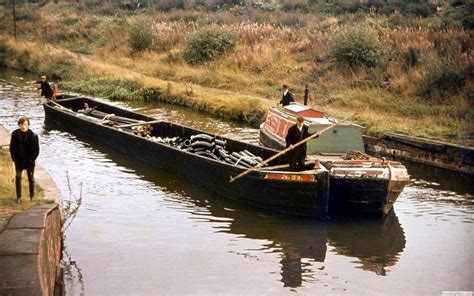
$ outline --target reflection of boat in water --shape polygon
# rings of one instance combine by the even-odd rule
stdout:
[[[327,223],[323,221],[312,221],[305,219],[292,219],[288,217],[270,215],[262,215],[256,212],[250,212],[240,208],[236,211],[226,211],[221,207],[212,207],[209,208],[213,216],[231,218],[232,221],[227,229],[223,230],[224,232],[243,235],[247,238],[261,240],[267,240],[271,242],[264,245],[265,249],[274,250],[281,253],[281,281],[288,287],[300,287],[305,280],[304,275],[313,276],[315,267],[303,259],[308,259],[317,262],[324,262],[326,256],[327,246]]]
[[[286,287],[299,287],[306,282],[328,275],[325,271],[321,269],[326,258],[327,246],[332,246],[339,255],[358,258],[362,264],[362,269],[384,274],[386,267],[395,265],[405,245],[405,239],[402,228],[393,210],[382,219],[318,221],[302,218],[273,214],[226,200],[185,180],[165,171],[139,161],[125,157],[120,153],[103,143],[94,142],[91,146],[105,154],[119,166],[133,170],[135,174],[152,183],[165,192],[170,193],[165,199],[175,205],[178,204],[197,221],[225,221],[225,223],[215,223],[214,228],[217,232],[227,233],[253,240],[262,240],[262,247],[258,250],[252,250],[253,254],[258,256],[259,252],[271,252],[280,255],[279,266],[274,266],[281,274],[280,280]],[[46,127],[66,131],[73,131],[67,127],[48,122]],[[76,138],[85,142],[90,142],[87,136],[77,134]]]
[[[338,221],[330,224],[328,228],[328,239],[329,245],[333,246],[337,254],[358,258],[360,264],[362,269],[372,271],[379,275],[386,275],[388,267],[395,265],[399,259],[399,254],[404,250],[406,242],[404,232],[394,211],[392,211],[380,220],[354,220]]]

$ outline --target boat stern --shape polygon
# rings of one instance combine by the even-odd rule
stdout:
[[[322,163],[329,168],[330,178],[330,212],[337,213],[341,212],[350,213],[363,213],[379,215],[385,215],[389,213],[393,205],[405,186],[410,180],[407,170],[401,163],[375,159],[373,160],[342,160]]]

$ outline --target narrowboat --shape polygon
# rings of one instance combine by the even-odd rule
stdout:
[[[155,119],[105,102],[85,97],[66,97],[55,102],[47,100],[43,104],[46,122],[55,123],[73,133],[77,133],[94,141],[101,142],[131,157],[139,159],[150,165],[162,168],[224,197],[257,207],[285,214],[326,218],[329,204],[329,174],[326,168],[312,162],[307,164],[302,172],[291,172],[285,158],[277,158],[266,166],[252,172],[230,184],[229,179],[248,169],[254,161],[262,160],[274,155],[277,151],[267,148],[213,135],[193,128]],[[218,153],[223,154],[224,160],[218,157]],[[194,138],[194,143],[190,144]]]
[[[365,152],[362,134],[363,127],[354,123],[338,120],[330,117],[321,112],[302,104],[294,103],[284,107],[274,107],[269,110],[265,121],[261,124],[259,137],[261,145],[280,150],[286,147],[285,139],[288,128],[295,124],[297,118],[301,116],[305,119],[304,124],[308,125],[310,133],[314,133],[334,124],[338,125],[322,134],[317,138],[309,140],[307,144],[308,158],[318,161],[329,170],[330,179],[329,200],[329,212],[333,214],[358,213],[367,214],[385,215],[389,213],[401,192],[410,179],[406,169],[400,162],[390,161],[369,156]]]

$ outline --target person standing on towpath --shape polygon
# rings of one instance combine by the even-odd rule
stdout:
[[[29,184],[29,190],[30,200],[33,200],[35,192],[34,189],[34,174],[35,162],[40,152],[38,136],[34,132],[29,129],[30,123],[29,119],[25,116],[21,116],[18,121],[19,129],[12,132],[10,144],[10,154],[15,166],[16,176],[15,181],[17,202],[21,203],[21,193],[22,189],[21,184],[22,174],[23,170],[26,170]]]

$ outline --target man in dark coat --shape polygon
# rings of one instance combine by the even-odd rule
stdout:
[[[279,102],[282,106],[286,106],[290,104],[290,103],[295,101],[293,95],[289,90],[287,85],[283,85],[282,88],[283,93],[282,98]]]
[[[11,158],[15,164],[16,176],[16,180],[15,180],[17,200],[18,204],[21,200],[21,177],[23,169],[27,171],[29,186],[30,200],[34,199],[34,172],[35,162],[39,154],[39,144],[38,137],[34,132],[29,129],[30,122],[27,117],[20,117],[18,124],[20,128],[14,131],[11,136],[10,149]]]
[[[303,117],[298,117],[295,125],[291,126],[288,130],[286,138],[286,147],[289,147],[312,135],[312,134],[308,132],[308,126],[303,125],[304,119]],[[300,171],[304,170],[305,159],[307,154],[307,148],[306,143],[300,145],[289,151],[288,151],[287,155],[291,171]],[[320,136],[318,135],[316,138]]]
[[[53,90],[50,85],[48,81],[46,76],[42,75],[44,76],[41,76],[41,80],[35,82],[40,85],[38,89],[39,90],[41,90],[41,96],[43,96],[48,99],[52,99],[54,94]]]

